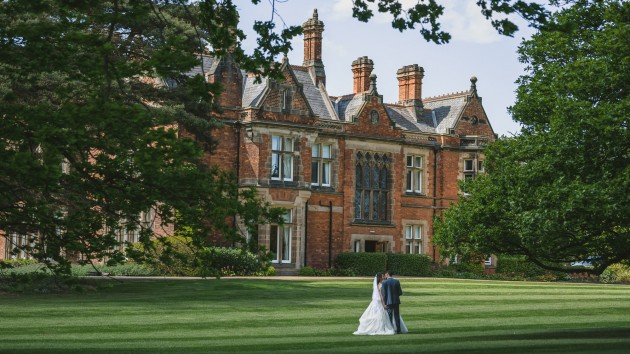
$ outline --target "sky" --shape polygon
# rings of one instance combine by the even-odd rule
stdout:
[[[518,18],[510,18],[519,25],[519,30],[513,38],[500,35],[481,14],[475,0],[439,0],[445,9],[440,21],[443,29],[452,35],[450,43],[440,45],[426,42],[417,30],[409,30],[402,33],[392,28],[390,17],[385,14],[378,14],[366,24],[352,18],[352,0],[277,0],[275,4],[276,14],[272,16],[278,27],[300,25],[311,17],[314,9],[318,10],[319,19],[324,22],[322,57],[326,73],[326,87],[330,96],[352,94],[353,86],[351,63],[359,57],[366,56],[374,61],[373,73],[377,75],[377,90],[383,97],[385,103],[395,103],[398,98],[397,70],[406,65],[417,64],[425,69],[422,97],[430,97],[468,90],[471,84],[470,77],[477,76],[477,89],[495,134],[510,136],[519,132],[519,125],[511,119],[506,108],[514,104],[517,78],[524,74],[525,65],[518,61],[517,49],[522,40],[531,36],[534,31]],[[255,20],[268,20],[272,18],[271,0],[263,0],[256,6],[251,4],[251,0],[236,0],[241,18],[241,28],[249,36],[242,45],[249,54],[256,45],[255,34],[251,28]],[[293,51],[288,54],[290,64],[303,65],[303,36],[298,36],[292,42]],[[408,7],[418,0],[400,0]]]

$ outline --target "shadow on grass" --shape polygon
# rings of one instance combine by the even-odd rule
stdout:
[[[626,339],[630,339],[630,328],[594,328],[592,329],[543,331],[532,333],[525,333],[506,335],[476,336],[464,337],[473,340],[477,340],[479,339],[500,341],[505,340],[546,340],[569,339],[610,339],[615,338]]]

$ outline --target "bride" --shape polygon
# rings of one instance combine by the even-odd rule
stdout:
[[[372,300],[360,318],[360,323],[358,329],[352,334],[357,335],[392,335],[396,333],[395,325],[390,320],[387,312],[384,307],[382,298],[381,285],[384,277],[381,273],[377,273],[374,279],[373,284]],[[408,331],[401,316],[400,321],[401,329],[401,333],[407,333]]]

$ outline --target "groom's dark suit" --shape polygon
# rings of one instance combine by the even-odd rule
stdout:
[[[384,301],[387,306],[387,310],[390,320],[394,324],[396,325],[397,333],[401,333],[400,318],[399,306],[400,304],[400,297],[402,294],[402,290],[399,281],[391,277],[382,282],[382,292]]]

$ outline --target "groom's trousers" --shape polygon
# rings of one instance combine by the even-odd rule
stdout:
[[[397,333],[401,333],[400,317],[399,308],[399,304],[389,304],[391,305],[387,305],[387,312],[389,316],[389,318],[393,325],[395,325]]]

